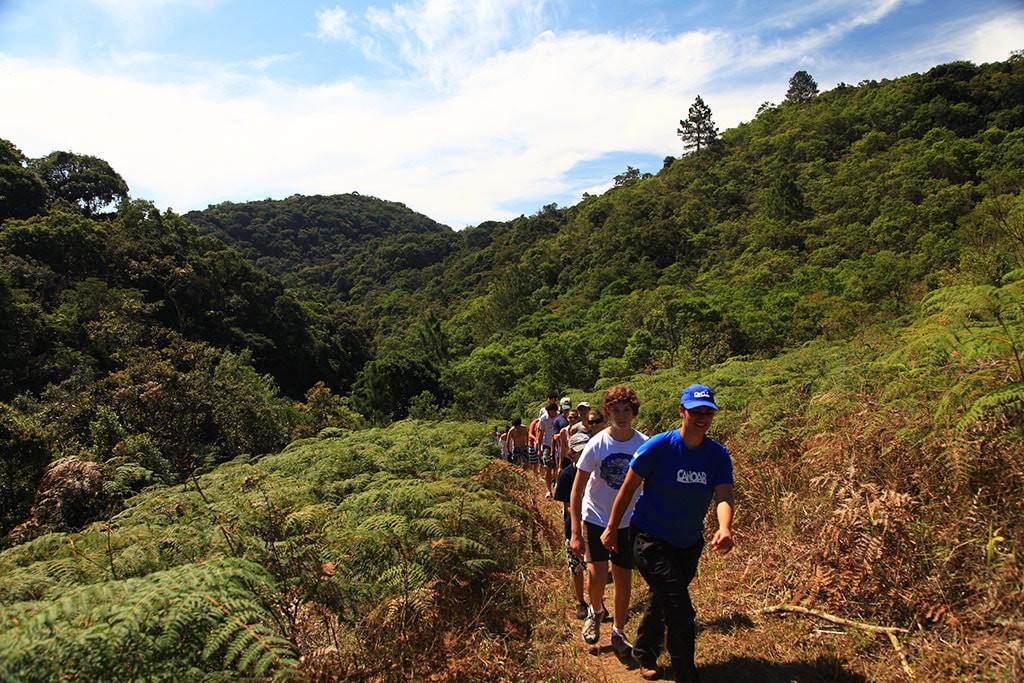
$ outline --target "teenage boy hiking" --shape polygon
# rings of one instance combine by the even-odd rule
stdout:
[[[641,405],[633,389],[621,385],[608,388],[602,399],[603,413],[610,426],[590,437],[579,459],[570,499],[571,529],[571,549],[587,561],[590,609],[581,631],[586,644],[596,644],[600,638],[600,624],[604,617],[603,599],[607,581],[609,559],[614,589],[612,646],[618,656],[629,656],[632,646],[625,638],[624,629],[630,598],[631,571],[634,566],[628,543],[628,514],[623,519],[623,526],[615,530],[620,534],[622,551],[610,552],[601,542],[601,534],[608,525],[612,508],[629,468],[629,463],[637,449],[648,437],[632,428],[632,423]],[[632,510],[635,488],[619,517]]]
[[[731,531],[734,510],[732,461],[726,447],[706,435],[718,408],[712,388],[696,383],[683,390],[680,401],[681,428],[655,435],[638,448],[615,500],[601,541],[611,553],[631,548],[637,568],[649,585],[649,598],[632,649],[632,655],[641,665],[641,676],[650,680],[659,676],[656,661],[664,643],[669,653],[676,682],[699,680],[695,664],[695,614],[688,587],[695,575],[703,546],[704,520],[712,499],[716,500],[717,531],[711,541],[712,547],[724,554],[734,547]],[[626,546],[617,525],[629,517],[631,508],[630,546]],[[633,497],[642,484],[643,488],[638,500]]]

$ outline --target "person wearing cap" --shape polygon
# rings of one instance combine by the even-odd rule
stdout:
[[[586,619],[589,612],[589,606],[585,598],[584,589],[584,564],[580,557],[571,548],[571,517],[569,509],[572,488],[576,473],[576,462],[590,437],[588,434],[578,433],[569,437],[567,441],[567,451],[569,458],[569,462],[560,472],[558,476],[553,497],[555,501],[563,502],[563,514],[566,557],[568,569],[573,581],[573,586],[576,602],[576,618],[580,620]]]
[[[680,399],[681,428],[655,435],[638,448],[615,500],[601,541],[609,551],[618,551],[622,538],[617,532],[619,521],[628,516],[634,494],[643,487],[632,509],[629,538],[635,564],[651,589],[632,649],[632,656],[641,664],[641,675],[648,680],[658,675],[656,662],[664,644],[669,654],[677,682],[698,680],[695,662],[695,614],[688,587],[695,575],[704,543],[704,520],[712,500],[716,501],[718,528],[711,541],[712,548],[724,554],[734,547],[731,529],[734,511],[732,461],[726,446],[705,436],[718,409],[713,389],[705,385],[693,384],[683,390]]]
[[[560,474],[575,458],[569,451],[569,437],[574,434],[575,426],[579,424],[580,420],[580,416],[578,412],[570,409],[565,415],[567,423],[558,433],[554,442],[557,447],[556,449],[558,463],[556,471]]]
[[[576,411],[580,418],[580,422],[575,425],[573,429],[573,433],[584,432],[591,435],[589,416],[591,409],[589,402],[581,401],[576,405]]]
[[[604,419],[600,411],[587,407],[581,412],[577,412],[578,418],[578,422],[574,423],[570,420],[570,426],[562,430],[566,438],[566,448],[568,448],[568,438],[576,434],[583,434],[587,436],[591,436],[595,433],[600,431],[604,426]],[[561,465],[562,470],[568,463],[568,459],[563,457]],[[582,406],[590,406],[586,402],[579,404]],[[586,426],[582,427],[585,422]]]
[[[620,512],[621,525],[615,529],[621,536],[622,551],[610,551],[601,541],[601,533],[609,524],[609,516],[637,448],[647,440],[646,435],[634,429],[632,425],[640,405],[636,393],[627,386],[617,385],[606,390],[602,399],[603,414],[611,426],[591,436],[578,461],[570,502],[571,528],[571,549],[586,560],[588,571],[590,609],[582,630],[583,641],[594,646],[600,639],[600,624],[605,617],[604,598],[610,561],[614,592],[611,643],[613,649],[620,657],[629,655],[631,648],[623,633],[630,600],[633,559],[628,547],[628,515]],[[635,489],[625,507],[631,510]]]

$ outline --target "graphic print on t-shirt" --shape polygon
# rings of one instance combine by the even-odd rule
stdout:
[[[608,486],[616,490],[620,489],[623,483],[628,470],[632,455],[623,453],[613,453],[603,460],[600,465],[600,477],[606,481]]]

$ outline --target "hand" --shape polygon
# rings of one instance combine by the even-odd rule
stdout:
[[[617,543],[618,537],[617,530],[613,530],[607,527],[600,537],[602,545],[611,552],[618,552]]]
[[[712,547],[720,553],[725,554],[734,548],[734,542],[731,535],[731,531],[727,530],[719,529],[715,534],[712,541]]]
[[[581,559],[585,557],[585,545],[582,537],[578,535],[574,535],[570,541],[570,548],[575,555]]]

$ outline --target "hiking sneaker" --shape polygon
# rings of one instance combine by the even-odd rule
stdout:
[[[576,607],[576,617],[578,620],[582,620],[586,619],[589,613],[589,605],[585,602],[580,602]]]
[[[582,635],[585,643],[592,645],[596,644],[600,638],[600,624],[604,613],[595,613],[591,608],[583,624]]]
[[[613,650],[618,657],[622,659],[627,659],[632,657],[632,644],[626,638],[624,634],[617,632],[614,629],[611,636],[611,645]]]

